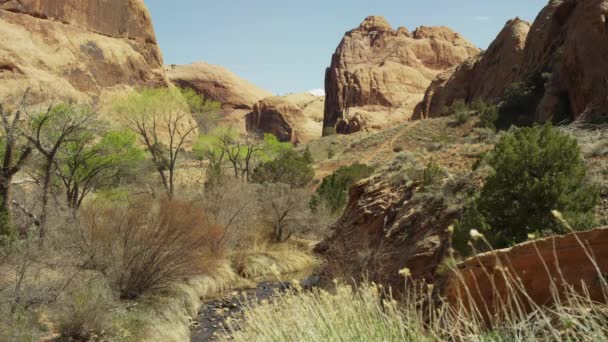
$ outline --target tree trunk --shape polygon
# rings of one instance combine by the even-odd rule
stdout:
[[[3,178],[0,182],[0,236],[9,236],[13,235],[12,219],[10,209],[10,200],[9,196],[10,192],[10,179]]]
[[[168,190],[169,199],[171,199],[172,200],[174,196],[174,170],[172,167],[169,171],[169,192]]]
[[[48,204],[50,188],[50,184],[52,175],[52,170],[53,164],[52,162],[53,158],[47,159],[44,174],[44,179],[42,197],[42,211],[40,217],[39,235],[42,243],[46,235],[47,231]]]

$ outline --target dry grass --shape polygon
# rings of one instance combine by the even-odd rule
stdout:
[[[234,261],[234,266],[240,275],[249,278],[255,278],[272,276],[278,274],[291,274],[314,269],[320,264],[320,260],[315,257],[312,253],[293,243],[288,242],[286,243],[269,245],[265,243],[256,244],[249,250],[235,253],[232,258]]]
[[[244,320],[232,322],[230,329],[236,333],[228,338],[237,341],[446,341],[608,341],[608,305],[592,300],[588,291],[574,291],[572,287],[559,288],[551,285],[552,305],[541,305],[534,302],[519,279],[505,275],[510,305],[501,305],[497,312],[489,314],[486,307],[468,299],[476,289],[468,287],[460,271],[453,266],[449,266],[456,281],[461,280],[467,295],[452,297],[448,300],[436,296],[433,286],[409,282],[409,270],[405,269],[399,272],[404,277],[405,297],[398,302],[392,299],[390,290],[374,284],[364,284],[355,289],[339,283],[333,293],[318,289],[308,292],[296,288],[269,303],[249,304],[244,314]],[[593,286],[600,286],[608,299],[608,287],[601,269],[596,267],[600,281]],[[581,248],[592,264],[597,265],[592,253],[583,242],[577,239]]]

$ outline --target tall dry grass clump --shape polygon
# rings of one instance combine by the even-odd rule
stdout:
[[[122,208],[112,206],[99,208],[89,207],[83,209],[81,213],[82,239],[82,250],[89,255],[88,267],[101,271],[121,299],[135,299],[144,294],[166,289],[174,282],[190,277],[207,273],[220,256],[219,241],[223,233],[204,212],[203,208],[191,202],[178,200],[151,201],[141,200]]]

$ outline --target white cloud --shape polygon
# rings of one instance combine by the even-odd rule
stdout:
[[[325,92],[324,89],[319,88],[317,89],[313,89],[308,91],[308,93],[309,93],[316,96],[325,96]]]
[[[491,17],[487,16],[476,16],[475,15],[474,20],[479,21],[490,21],[491,19]]]

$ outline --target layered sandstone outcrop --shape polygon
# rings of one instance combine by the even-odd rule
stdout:
[[[198,62],[192,64],[180,66],[175,65],[167,66],[166,69],[167,76],[172,83],[183,88],[191,88],[205,97],[219,102],[225,107],[237,109],[252,109],[254,104],[263,99],[272,96],[271,93],[258,87],[252,83],[241,78],[236,75],[229,70],[223,67],[202,62]]]
[[[334,279],[345,281],[367,280],[391,286],[396,294],[404,289],[404,278],[398,272],[405,268],[409,269],[412,279],[433,282],[436,277],[436,269],[449,249],[449,240],[448,227],[456,217],[453,211],[446,210],[445,203],[439,198],[421,199],[414,196],[415,188],[406,186],[396,187],[390,184],[390,180],[369,179],[352,187],[350,191],[350,200],[342,216],[332,228],[332,236],[317,246],[317,251],[322,253],[326,258],[327,262],[321,278],[330,283]]]
[[[58,0],[54,1],[32,0],[0,0],[0,102],[9,102],[19,99],[25,90],[29,88],[32,102],[46,102],[56,100],[68,100],[87,101],[136,87],[147,87],[166,86],[168,83],[163,70],[162,56],[157,44],[149,13],[142,0],[80,1]]]
[[[470,61],[455,70],[452,74],[442,75],[436,79],[426,93],[425,99],[417,109],[417,117],[429,117],[441,115],[441,108],[459,97],[469,100],[475,97],[481,97],[492,100],[512,82],[534,82],[540,92],[537,109],[530,114],[535,121],[560,120],[566,117],[573,119],[584,117],[591,119],[608,119],[608,65],[605,60],[608,53],[608,0],[566,0],[562,1],[551,1],[540,13],[530,28],[522,51],[521,46],[523,35],[526,31],[525,24],[508,24],[485,55],[476,61]],[[469,82],[466,91],[458,89],[466,85],[462,82]],[[514,33],[511,39],[504,39],[509,36],[509,31]],[[493,73],[509,76],[492,77]],[[497,60],[498,55],[504,56]]]
[[[325,85],[326,97],[324,116],[324,131],[328,132],[332,130],[339,119],[358,114],[365,118],[369,125],[382,128],[409,118],[414,107],[422,99],[424,92],[437,74],[461,63],[469,58],[478,54],[479,50],[459,34],[446,27],[419,27],[413,33],[402,27],[394,30],[383,17],[373,16],[365,19],[359,27],[346,33],[333,56],[330,67],[326,71]]]
[[[275,135],[282,142],[305,143],[321,136],[322,130],[323,113],[324,101],[323,97],[316,96],[309,93],[298,93],[284,96],[278,96],[266,98],[260,101],[255,104],[251,113],[247,115],[246,121],[247,131],[253,133],[270,133]]]
[[[514,304],[513,300],[517,299],[521,309],[530,309],[533,305],[551,305],[557,297],[564,301],[566,291],[573,290],[581,294],[587,293],[592,300],[606,303],[606,296],[608,277],[608,227],[594,230],[528,242],[511,248],[487,253],[471,258],[458,265],[456,273],[451,273],[448,279],[445,294],[452,305],[464,305],[466,309],[474,309],[473,304],[484,314],[492,315],[497,313],[509,303]],[[521,291],[525,290],[526,295]]]
[[[521,67],[524,57],[524,49],[527,36],[530,29],[530,24],[517,18],[508,22],[495,40],[483,54],[467,61],[437,76],[425,93],[424,99],[415,109],[414,118],[424,118],[442,113],[443,108],[458,99],[464,99],[470,102],[476,98],[493,99],[500,97],[509,85],[520,78],[519,68]]]

